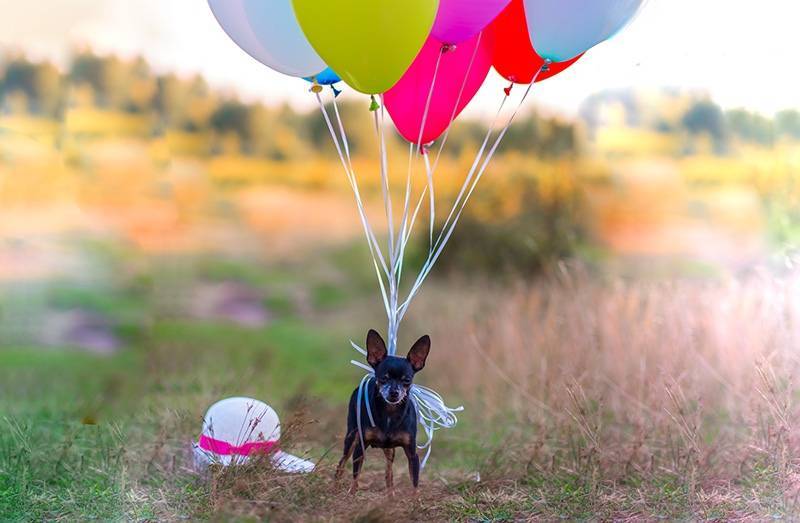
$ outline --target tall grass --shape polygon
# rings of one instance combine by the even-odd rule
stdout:
[[[800,276],[756,273],[736,279],[649,281],[618,280],[591,274],[579,267],[563,266],[543,279],[511,286],[462,280],[432,280],[416,304],[402,335],[432,334],[433,350],[419,382],[443,392],[449,403],[464,403],[466,410],[457,428],[437,433],[432,457],[423,475],[420,496],[412,500],[404,467],[397,466],[398,497],[389,501],[383,489],[383,455],[369,451],[360,493],[348,497],[346,481],[336,485],[331,477],[343,433],[348,393],[356,385],[358,373],[348,367],[344,332],[361,331],[360,323],[377,316],[359,297],[261,330],[165,320],[156,321],[143,347],[107,360],[62,353],[6,354],[1,368],[0,415],[0,520],[152,519],[156,520],[262,518],[278,521],[336,520],[459,520],[463,521],[583,519],[643,520],[662,519],[757,520],[794,517],[800,509],[800,477],[797,384],[800,338]],[[206,476],[192,470],[189,442],[197,437],[204,408],[217,399],[235,393],[267,399],[280,411],[286,429],[281,448],[318,460],[318,472],[305,476],[285,476],[259,461],[241,469],[211,470]]]
[[[546,516],[575,515],[578,508],[612,517],[635,515],[642,517],[762,517],[767,514],[796,514],[798,509],[800,430],[792,422],[798,415],[797,395],[800,337],[800,275],[779,277],[757,273],[741,279],[709,281],[683,280],[655,283],[598,280],[579,268],[562,266],[560,270],[539,282],[507,290],[453,284],[426,298],[420,316],[435,319],[434,348],[438,361],[458,361],[457,365],[439,365],[437,382],[455,390],[484,418],[483,427],[502,428],[498,453],[483,463],[485,478],[542,483],[534,510]],[[566,480],[581,496],[564,513],[556,501]],[[441,304],[458,303],[450,309]]]

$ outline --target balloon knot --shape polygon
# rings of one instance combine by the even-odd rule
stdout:
[[[512,89],[514,85],[513,82],[509,85],[509,86],[503,89],[504,92],[506,96],[510,96]]]
[[[429,148],[430,144],[422,144],[420,148],[420,154],[423,156],[427,155],[429,151]]]
[[[443,44],[441,48],[441,53],[444,54],[448,52],[452,52],[456,50],[457,46],[454,44]]]
[[[315,94],[317,94],[321,93],[323,89],[321,85],[316,82],[316,80],[314,80],[314,82],[309,90],[311,92]]]
[[[369,108],[369,112],[374,112],[381,108],[380,106],[377,102],[374,96],[375,95],[371,95],[371,102]]]
[[[343,91],[338,89],[332,84],[331,83],[331,88],[334,94],[334,97],[338,97],[342,92]]]
[[[541,71],[544,72],[548,72],[552,63],[553,62],[549,59],[545,59],[543,64],[541,67]]]

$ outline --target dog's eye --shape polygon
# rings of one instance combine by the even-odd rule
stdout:
[[[402,380],[403,384],[406,385],[410,385],[412,381],[412,379],[408,377],[404,377]]]

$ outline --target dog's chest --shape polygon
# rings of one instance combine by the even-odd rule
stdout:
[[[370,427],[365,430],[365,444],[379,448],[392,448],[400,446],[406,446],[410,445],[411,439],[411,434],[406,430],[398,429],[400,430],[386,431],[378,427]]]

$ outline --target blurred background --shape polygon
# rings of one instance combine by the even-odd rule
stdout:
[[[298,422],[296,445],[314,458],[339,442],[348,394],[359,378],[347,340],[386,326],[354,202],[325,125],[304,83],[271,73],[229,43],[203,2],[130,2],[81,0],[22,7],[4,0],[0,60],[0,421],[0,489],[8,514],[26,505],[45,518],[62,514],[162,518],[212,513],[206,489],[191,487],[184,451],[209,403],[226,395],[249,394],[274,404],[282,418]],[[780,61],[798,8],[791,2],[768,2],[772,23],[760,29],[742,5],[653,1],[628,32],[587,56],[572,69],[534,89],[532,102],[513,125],[469,205],[457,231],[400,333],[401,347],[427,332],[433,336],[432,356],[420,380],[467,408],[462,425],[439,433],[430,465],[442,475],[509,473],[521,452],[554,478],[597,477],[593,496],[606,478],[666,476],[687,497],[741,474],[737,454],[747,470],[769,470],[770,498],[724,500],[730,510],[791,510],[794,438],[786,425],[792,404],[800,334],[800,286],[795,272],[800,242],[800,101],[796,75]],[[437,172],[440,209],[449,208],[486,131],[486,118],[502,95],[503,82],[494,77],[454,128]],[[365,98],[347,92],[339,99],[373,223],[383,231],[377,149]],[[394,191],[402,191],[407,147],[394,134],[389,153]],[[681,515],[684,496],[669,508],[638,508],[642,514]],[[739,21],[758,34],[758,49],[737,35]],[[428,238],[420,229],[410,262],[418,265]],[[708,14],[725,6],[726,26],[709,28]],[[241,493],[232,493],[224,510],[241,513]],[[492,514],[492,503],[462,501],[485,516]],[[562,505],[551,513],[545,498],[542,515],[578,514]],[[610,429],[594,434],[594,414]],[[493,450],[509,450],[507,467]]]

